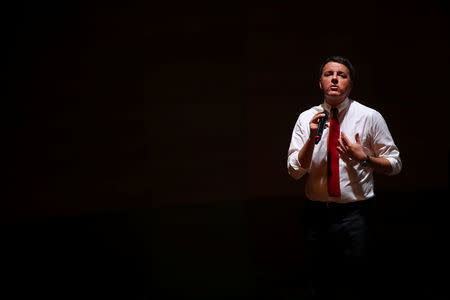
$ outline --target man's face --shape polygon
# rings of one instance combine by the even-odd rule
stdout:
[[[326,100],[331,104],[334,105],[338,104],[347,98],[350,93],[352,86],[352,82],[350,78],[350,73],[348,69],[345,65],[335,62],[329,62],[324,66],[319,84],[320,88],[322,89]]]

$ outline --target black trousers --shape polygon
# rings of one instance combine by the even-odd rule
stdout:
[[[373,283],[374,273],[374,253],[375,249],[374,220],[374,199],[372,199],[343,204],[332,203],[328,204],[308,200],[305,210],[306,258],[307,279],[311,299],[375,299],[376,295]]]

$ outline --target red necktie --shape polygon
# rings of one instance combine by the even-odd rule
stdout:
[[[337,108],[331,108],[331,116],[329,132],[328,140],[327,155],[328,186],[328,190],[329,196],[334,196],[336,197],[341,196],[340,186],[339,171],[339,154],[337,149],[339,136],[340,136],[340,126],[337,115],[339,114]]]

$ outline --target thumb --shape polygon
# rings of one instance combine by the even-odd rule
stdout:
[[[356,133],[355,138],[356,141],[359,145],[360,143],[359,133]]]

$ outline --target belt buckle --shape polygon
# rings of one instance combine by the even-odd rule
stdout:
[[[337,205],[338,207],[337,202],[332,201],[328,201],[326,202],[326,206],[328,209],[332,209],[337,207]]]

